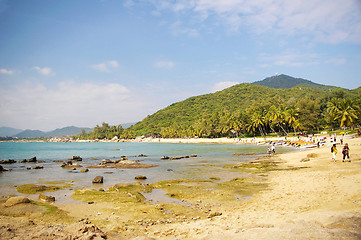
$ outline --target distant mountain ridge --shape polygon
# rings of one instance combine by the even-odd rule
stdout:
[[[31,129],[24,130],[6,127],[0,127],[0,137],[9,137],[26,138],[30,138],[51,137],[61,137],[77,135],[81,133],[83,129],[87,132],[91,131],[93,129],[91,128],[83,128],[72,126],[67,126],[69,127],[59,128],[52,131],[46,132],[45,132],[38,130],[29,130]]]
[[[7,137],[28,138],[32,138],[53,137],[64,137],[77,135],[81,133],[83,129],[84,129],[86,133],[87,133],[93,130],[93,128],[88,128],[86,127],[84,128],[72,126],[67,126],[69,127],[60,128],[50,131],[46,132],[38,130],[33,130],[27,129],[25,130],[8,127],[0,127],[0,137]],[[124,123],[126,124],[121,124],[124,128],[128,128],[136,123]]]
[[[252,84],[267,86],[267,87],[279,89],[292,88],[296,86],[301,84],[305,84],[317,86],[326,86],[324,85],[319,84],[312,82],[312,81],[300,78],[295,78],[287,75],[281,74],[280,75],[276,75],[271,77],[268,77],[263,80],[254,82]]]
[[[19,129],[8,127],[0,127],[0,137],[10,137],[15,135],[23,131],[25,130]]]

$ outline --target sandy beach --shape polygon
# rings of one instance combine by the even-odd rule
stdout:
[[[119,225],[120,220],[124,218],[124,213],[115,211],[121,206],[116,202],[96,202],[96,204],[53,204],[62,214],[66,214],[69,219],[67,223],[59,220],[58,224],[49,224],[44,216],[40,219],[36,212],[26,207],[28,203],[21,203],[10,207],[5,204],[6,199],[2,200],[0,210],[0,239],[47,239],[51,236],[56,239],[104,239],[106,235],[108,239],[361,239],[361,138],[353,138],[349,136],[344,139],[349,145],[351,162],[342,162],[342,146],[338,144],[338,153],[336,162],[331,161],[331,154],[328,146],[281,154],[276,154],[268,159],[277,164],[277,168],[271,171],[259,172],[254,174],[253,181],[258,181],[268,185],[248,198],[223,203],[216,199],[197,200],[202,209],[208,206],[214,214],[210,217],[191,217],[185,216],[185,221],[165,221],[159,220],[150,224],[138,221],[139,228],[135,228],[131,224]],[[150,209],[142,209],[143,213],[149,214]],[[177,215],[177,219],[182,216],[182,212]],[[192,205],[198,203],[190,201]],[[130,207],[128,214],[132,214]]]
[[[164,237],[165,232],[172,232],[172,236],[179,238],[200,239],[323,239],[361,239],[361,138],[356,139],[347,139],[351,152],[352,163],[342,161],[341,146],[339,145],[338,161],[332,163],[330,150],[327,146],[306,151],[288,153],[276,156],[281,160],[283,167],[300,167],[300,169],[292,171],[273,171],[268,175],[269,189],[259,192],[243,203],[222,210],[222,216],[190,224],[183,224],[172,226],[168,228],[159,228],[157,232],[153,232],[154,237]]]

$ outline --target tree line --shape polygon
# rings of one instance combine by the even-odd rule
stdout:
[[[361,125],[361,100],[359,97],[351,98],[347,98],[342,94],[336,94],[331,98],[314,99],[310,97],[297,99],[286,101],[281,97],[274,98],[270,101],[251,105],[246,108],[235,111],[226,110],[220,111],[216,111],[202,115],[193,121],[186,118],[182,121],[174,122],[171,116],[168,120],[170,124],[163,126],[158,126],[156,121],[142,128],[131,127],[125,130],[121,125],[114,126],[104,123],[100,126],[97,125],[92,132],[84,133],[74,137],[82,139],[111,139],[116,136],[116,137],[125,139],[134,138],[142,135],[152,137],[172,138],[189,137],[205,137],[209,138],[226,137],[240,137],[263,136],[270,134],[281,135],[296,134],[300,132],[314,133],[326,129],[330,129],[354,127]]]

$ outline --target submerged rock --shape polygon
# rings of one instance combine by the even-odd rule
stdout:
[[[88,168],[84,168],[79,171],[83,173],[90,171],[89,170]]]

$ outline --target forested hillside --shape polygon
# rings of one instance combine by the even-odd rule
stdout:
[[[299,132],[313,132],[328,129],[343,127],[355,127],[361,123],[361,112],[359,107],[361,103],[361,88],[350,90],[300,81],[302,83],[291,88],[272,88],[257,84],[240,84],[215,93],[192,97],[180,102],[175,103],[151,115],[128,129],[116,132],[119,138],[133,138],[137,136],[174,137],[227,137],[265,135],[270,133],[279,134],[285,134]]]

